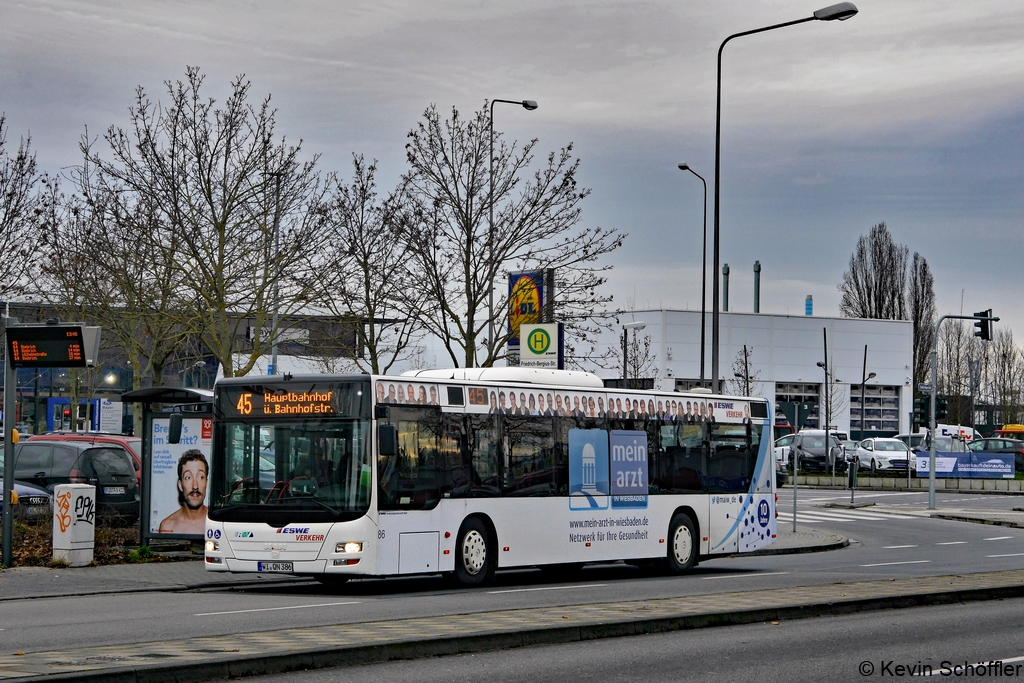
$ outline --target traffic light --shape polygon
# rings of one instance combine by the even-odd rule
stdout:
[[[940,396],[936,396],[936,422],[939,423],[945,422],[948,416],[948,399]]]
[[[914,422],[918,425],[926,425],[929,423],[930,409],[930,398],[926,397],[914,399]]]
[[[992,340],[991,327],[991,320],[988,319],[992,317],[992,309],[988,309],[980,312],[975,312],[974,316],[987,319],[977,321],[973,324],[978,329],[974,331],[974,335],[984,340]]]

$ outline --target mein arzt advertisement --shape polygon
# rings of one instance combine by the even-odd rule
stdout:
[[[183,418],[181,436],[178,444],[168,444],[169,418],[154,418],[152,425],[152,461],[150,475],[150,532],[155,534],[194,535],[201,538],[205,532],[205,527],[209,492],[208,485],[212,435],[212,418]]]

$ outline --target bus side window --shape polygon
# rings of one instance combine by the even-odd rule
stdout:
[[[504,494],[515,496],[549,496],[556,494],[555,477],[555,450],[552,418],[526,418],[507,416],[504,421],[505,469],[505,479]]]
[[[748,491],[756,462],[759,439],[754,440],[753,431],[749,424],[709,424],[710,452],[709,456],[708,477],[709,492],[740,493]]]
[[[471,469],[469,459],[469,447],[466,430],[465,416],[458,414],[442,414],[443,429],[439,441],[439,465],[441,472],[441,497],[466,497],[471,485]]]
[[[440,455],[440,444],[443,428],[440,410],[428,408],[403,408],[392,408],[391,415],[392,424],[396,424],[398,433],[398,455],[392,466],[387,457],[378,458],[381,509],[421,509],[434,507],[440,498],[442,459]]]
[[[500,457],[498,419],[497,414],[467,416],[470,427],[469,445],[470,473],[470,485],[465,495],[469,497],[498,497],[501,492]]]
[[[652,475],[652,486],[660,493],[698,493],[704,490],[707,467],[707,461],[703,425],[678,422],[670,427],[675,431],[674,445],[664,448],[657,459],[657,467],[651,469],[657,476]]]

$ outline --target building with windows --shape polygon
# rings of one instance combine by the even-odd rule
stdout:
[[[891,435],[910,431],[913,407],[913,330],[911,322],[884,320],[724,312],[720,314],[720,373],[728,393],[744,394],[749,378],[750,394],[773,399],[777,414],[783,414],[794,428],[819,426],[821,407],[827,395],[831,402],[831,425],[857,439],[873,435]],[[650,337],[652,357],[641,373],[661,388],[688,389],[700,385],[700,312],[657,309],[631,311],[620,319],[620,323],[643,321],[646,326],[635,334]],[[706,320],[705,386],[711,386],[711,311]],[[622,325],[618,325],[602,341],[612,348],[622,348]],[[828,350],[828,393],[822,364],[826,335]],[[597,375],[614,380],[617,370],[595,369]],[[862,404],[861,378],[874,372],[875,376],[864,383]],[[748,349],[744,366],[744,345]]]

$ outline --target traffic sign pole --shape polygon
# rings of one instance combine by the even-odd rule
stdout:
[[[16,371],[12,364],[9,351],[5,356],[5,375],[3,404],[4,414],[4,451],[6,455],[3,476],[3,485],[2,556],[2,564],[5,569],[13,565],[13,507],[11,503],[13,487],[15,466],[13,454],[13,431],[15,410],[16,386]],[[11,318],[6,318],[4,322],[10,322]]]

